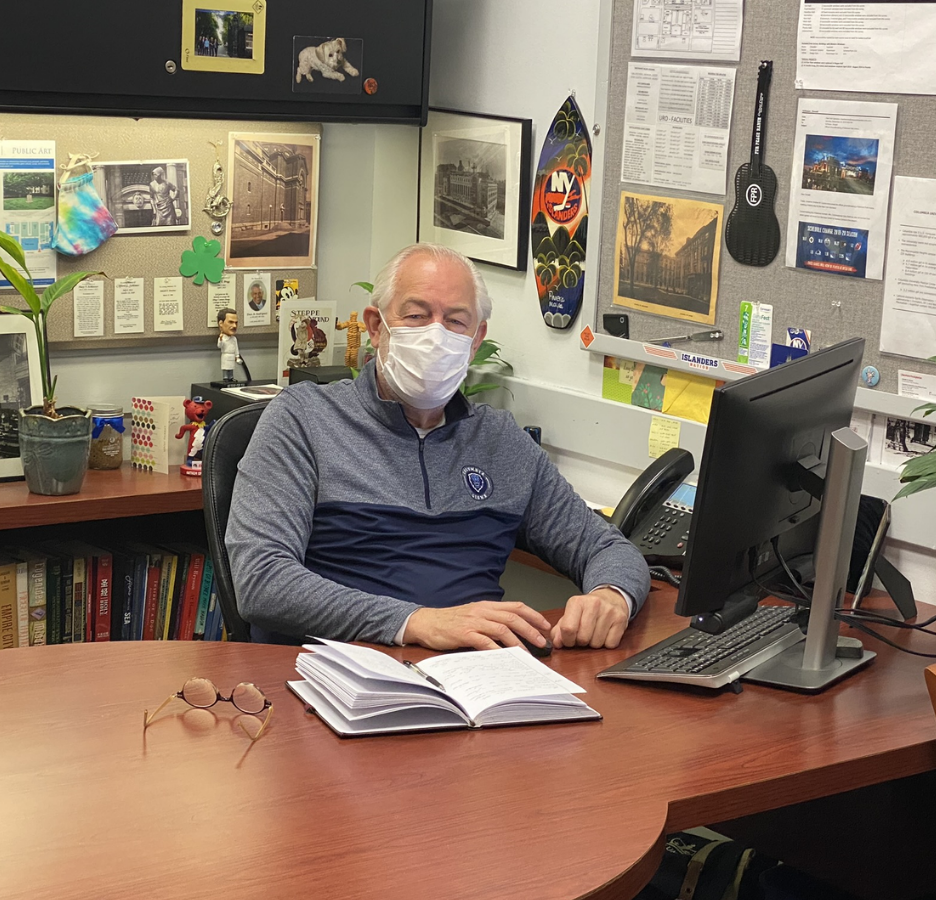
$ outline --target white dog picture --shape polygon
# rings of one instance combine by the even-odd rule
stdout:
[[[361,91],[360,69],[363,53],[363,41],[358,39],[294,36],[295,78],[294,91],[357,93]]]

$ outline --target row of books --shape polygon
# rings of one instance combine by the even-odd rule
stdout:
[[[0,649],[51,644],[121,640],[222,640],[226,637],[215,585],[212,560],[205,548],[184,544],[151,545],[131,543],[102,547],[65,540],[0,550]]]

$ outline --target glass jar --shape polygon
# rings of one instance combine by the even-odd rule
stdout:
[[[123,462],[123,440],[124,424],[122,407],[110,404],[98,403],[91,405],[92,433],[88,466],[92,469],[107,470],[119,468]]]

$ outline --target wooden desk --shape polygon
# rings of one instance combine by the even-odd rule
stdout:
[[[9,650],[0,655],[0,894],[5,898],[282,898],[416,900],[628,898],[644,885],[657,865],[666,831],[713,822],[936,769],[936,720],[926,692],[922,660],[877,646],[880,656],[868,669],[814,697],[748,685],[741,694],[697,694],[650,686],[594,681],[595,672],[683,625],[672,613],[672,591],[659,590],[627,634],[623,651],[556,651],[550,664],[588,689],[587,701],[605,715],[603,722],[342,740],[309,714],[282,684],[294,675],[295,647],[178,642],[79,645]],[[175,700],[143,735],[141,717],[194,674],[210,677],[225,692],[240,680],[256,681],[276,704],[268,734],[252,746],[237,726],[229,704],[198,712]]]

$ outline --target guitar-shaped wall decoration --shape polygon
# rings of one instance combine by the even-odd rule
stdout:
[[[739,167],[735,177],[735,203],[726,221],[725,240],[728,252],[739,263],[754,266],[766,266],[776,258],[780,244],[780,227],[773,207],[778,187],[775,172],[763,162],[767,112],[767,97],[772,74],[772,61],[762,61],[759,68],[750,162]]]

